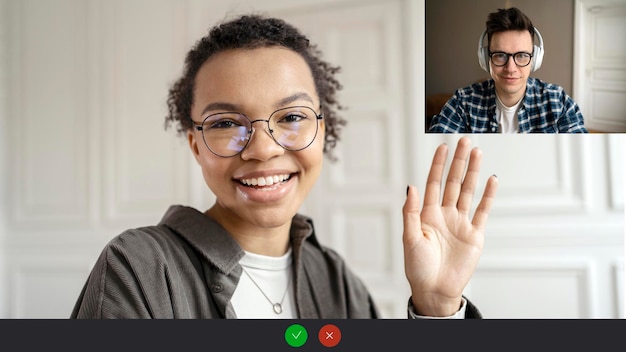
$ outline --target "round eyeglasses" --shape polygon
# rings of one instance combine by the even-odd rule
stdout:
[[[194,124],[194,128],[202,133],[204,143],[211,152],[220,157],[232,157],[242,152],[248,144],[255,130],[253,124],[257,122],[267,122],[268,130],[274,141],[286,150],[291,151],[298,151],[307,148],[315,140],[318,129],[318,121],[323,118],[322,114],[317,114],[312,108],[304,106],[294,106],[279,109],[272,113],[267,120],[262,119],[250,120],[246,115],[236,112],[222,112],[209,115],[203,120],[202,124]]]
[[[508,63],[509,57],[513,57],[515,64],[520,67],[524,67],[530,64],[532,56],[532,54],[525,52],[518,52],[513,54],[502,52],[490,52],[489,55],[493,64],[499,67],[506,65]]]

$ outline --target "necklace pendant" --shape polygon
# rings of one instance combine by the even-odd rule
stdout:
[[[273,304],[273,309],[276,314],[281,314],[282,312],[282,307],[280,303],[277,303]]]

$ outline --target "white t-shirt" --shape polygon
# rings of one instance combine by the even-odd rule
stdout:
[[[504,105],[496,94],[496,117],[498,124],[498,128],[500,133],[519,133],[519,126],[517,113],[521,102],[523,98],[518,101],[514,106],[508,107]]]
[[[295,309],[293,280],[290,279],[292,274],[292,252],[290,248],[286,254],[280,257],[272,257],[246,252],[239,263],[244,268],[238,284],[231,299],[231,303],[238,318],[249,319],[293,319],[298,317]],[[281,303],[282,310],[281,314],[276,314],[272,305],[276,303]],[[248,274],[254,279],[251,280]]]
[[[240,280],[231,299],[231,303],[238,318],[243,319],[297,319],[294,296],[295,295],[293,282],[290,278],[292,274],[292,252],[291,247],[286,254],[280,257],[272,257],[255,254],[246,251],[239,263],[245,270],[241,275]],[[464,319],[467,301],[463,298],[461,309],[451,316],[435,318],[417,315],[409,300],[409,315],[415,319]],[[273,303],[279,303],[284,295],[281,314],[276,314],[272,307]],[[255,284],[255,281],[272,302],[269,301]],[[248,274],[253,278],[254,282],[249,278]]]

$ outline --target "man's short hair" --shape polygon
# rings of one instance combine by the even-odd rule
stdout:
[[[516,7],[512,7],[507,9],[500,9],[496,12],[490,13],[486,22],[486,29],[488,40],[488,46],[490,48],[491,38],[494,33],[512,30],[527,30],[533,39],[534,33],[534,27],[530,19]]]

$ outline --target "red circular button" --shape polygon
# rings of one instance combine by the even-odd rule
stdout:
[[[320,329],[318,336],[320,343],[326,347],[333,347],[337,345],[341,340],[341,332],[338,327],[332,324],[327,324]]]

